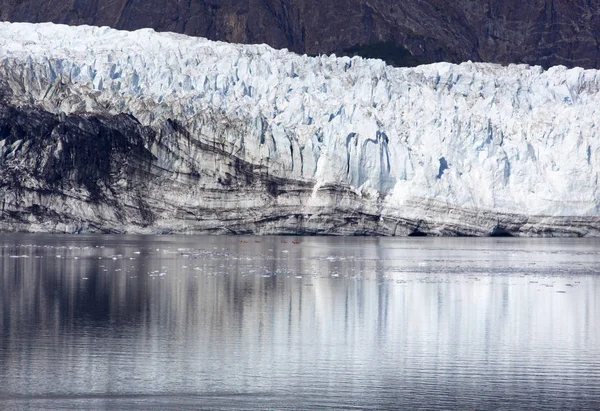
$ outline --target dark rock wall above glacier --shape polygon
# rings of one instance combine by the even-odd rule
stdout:
[[[560,64],[572,67],[600,68],[600,2],[596,0],[550,0],[528,1],[500,0],[423,0],[200,0],[189,1],[107,0],[0,0],[0,19],[9,21],[50,22],[70,24],[106,25],[121,29],[153,28],[159,31],[170,31],[238,43],[266,43],[277,48],[287,48],[296,52],[313,54],[354,52],[371,57],[381,57],[401,65],[441,61],[458,62],[469,60],[502,63],[525,63],[547,67]],[[404,50],[408,50],[413,58],[404,55]]]

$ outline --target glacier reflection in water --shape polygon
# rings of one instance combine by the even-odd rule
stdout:
[[[43,408],[177,409],[182,408],[454,408],[592,408],[600,406],[600,244],[598,240],[311,238],[277,237],[183,237],[4,235],[0,237],[0,404],[8,409]]]

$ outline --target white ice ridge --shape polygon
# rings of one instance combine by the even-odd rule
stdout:
[[[102,27],[0,23],[0,70],[13,92],[13,102],[36,105],[53,112],[131,113],[143,124],[157,128],[168,119],[176,119],[195,138],[205,141],[220,141],[227,150],[252,163],[263,164],[277,176],[316,183],[316,188],[330,183],[350,187],[366,198],[376,198],[384,213],[402,216],[421,212],[413,204],[435,203],[453,208],[542,216],[600,216],[599,170],[600,78],[599,71],[556,67],[545,71],[539,67],[466,63],[459,65],[442,63],[410,68],[393,68],[378,60],[330,56],[308,57],[262,45],[236,45],[146,29],[129,32]]]

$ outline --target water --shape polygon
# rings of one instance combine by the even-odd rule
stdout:
[[[433,409],[600,408],[600,240],[304,238],[286,237],[181,237],[0,235],[0,409],[142,409],[223,408]]]

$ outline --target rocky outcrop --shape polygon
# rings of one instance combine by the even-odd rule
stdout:
[[[240,46],[148,30],[125,32],[102,28],[0,23],[0,230],[71,232],[202,233],[420,235],[541,235],[596,236],[600,234],[600,144],[596,124],[600,102],[600,73],[594,70],[516,66],[504,67],[487,64],[438,64],[410,69],[396,69],[376,60],[326,57],[310,58],[264,46]]]
[[[382,0],[208,0],[187,1],[107,0],[0,0],[0,19],[10,21],[51,22],[75,25],[86,24],[100,26],[104,25],[127,30],[153,28],[159,31],[170,31],[237,43],[266,43],[277,48],[287,48],[297,53],[319,54],[323,53],[352,54],[383,58],[397,65],[411,65],[436,61],[461,62],[468,60],[501,63],[524,63],[548,67],[561,64],[569,67],[600,68],[600,2],[593,0],[490,1],[486,0],[410,0],[406,1]]]

